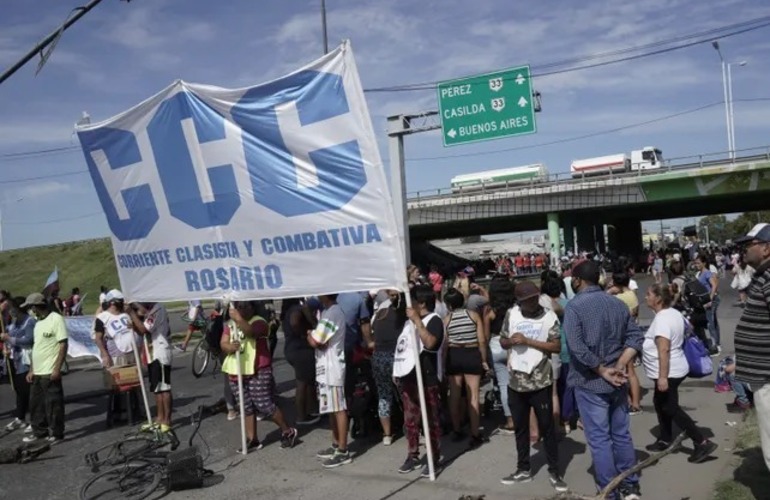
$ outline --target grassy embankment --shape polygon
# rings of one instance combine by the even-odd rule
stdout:
[[[735,468],[731,479],[722,480],[716,484],[714,495],[715,500],[752,500],[766,498],[770,498],[770,473],[765,465],[761,449],[757,416],[755,411],[751,411],[746,414],[744,419],[739,425],[737,432],[734,452],[735,460]]]
[[[79,287],[82,295],[87,293],[83,309],[86,314],[93,313],[96,308],[101,284],[111,288],[119,288],[119,283],[111,243],[107,238],[0,252],[0,288],[8,290],[14,295],[25,296],[30,293],[42,291],[46,281],[55,266],[58,266],[61,294],[63,298],[69,297],[72,288]]]

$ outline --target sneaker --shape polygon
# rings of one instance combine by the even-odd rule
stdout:
[[[303,426],[308,426],[317,424],[320,420],[320,416],[316,415],[315,417],[311,416],[308,419],[304,420],[300,420],[296,421],[296,425]]]
[[[662,452],[668,449],[671,444],[665,441],[658,440],[644,448],[648,451],[655,452]]]
[[[322,459],[329,459],[333,457],[338,450],[338,446],[334,444],[330,447],[325,449],[318,452],[317,453],[317,458]]]
[[[172,429],[170,425],[164,424],[160,424],[158,428],[159,432],[164,434],[169,433],[173,430]]]
[[[515,430],[513,427],[509,427],[505,424],[498,426],[498,432],[505,435],[513,435],[515,434]]]
[[[421,471],[420,477],[425,478],[430,478],[430,471],[427,463],[426,465],[424,465]],[[438,476],[444,468],[439,464],[437,463],[435,464],[434,465],[434,476]]]
[[[641,500],[641,492],[640,487],[638,483],[631,484],[623,485],[619,489],[622,500]]]
[[[30,423],[24,430],[24,434],[32,434],[33,430],[32,426]]]
[[[46,438],[47,443],[51,446],[53,446],[59,443],[63,440],[62,438],[58,438],[54,436],[50,436]]]
[[[715,384],[714,390],[718,393],[727,393],[732,391],[731,386],[727,383],[723,383],[719,384]]]
[[[382,443],[384,446],[388,446],[392,445],[393,441],[393,437],[388,435],[384,436],[383,435]]]
[[[298,432],[296,428],[290,428],[288,432],[284,433],[281,438],[281,448],[285,449],[294,447],[298,436]]]
[[[549,481],[552,487],[558,492],[567,492],[569,488],[566,483],[561,477],[558,473],[550,473],[549,477]]]
[[[532,480],[531,471],[517,470],[515,473],[502,479],[501,483],[505,485],[510,485],[531,482]]]
[[[730,413],[742,413],[752,408],[752,403],[744,403],[740,401],[736,398],[733,403],[727,405],[727,411]]]
[[[186,347],[184,347],[180,345],[175,345],[174,348],[176,350],[183,353],[186,352]]]
[[[639,415],[643,413],[643,410],[640,408],[642,407],[629,407],[629,414],[630,416],[634,416]]]
[[[10,432],[26,426],[26,423],[18,418],[14,418],[10,423],[6,425],[5,429]]]
[[[153,422],[151,423],[146,423],[140,426],[140,427],[139,431],[145,433],[150,433],[160,429],[160,424]]]
[[[722,349],[721,345],[717,345],[716,348],[718,353],[720,354],[722,353]]]
[[[23,443],[34,443],[44,438],[36,436],[37,435],[31,434],[29,435],[24,437],[22,440]]]
[[[246,454],[247,454],[253,451],[257,451],[262,449],[263,448],[263,444],[257,439],[253,439],[253,440],[247,443],[247,447]],[[243,452],[242,448],[238,448],[237,452],[242,454]]]
[[[333,456],[325,460],[322,464],[324,468],[335,468],[344,465],[352,463],[352,457],[349,451],[342,451],[337,449]]]
[[[713,453],[717,449],[718,445],[710,440],[707,440],[700,444],[695,445],[693,453],[689,459],[688,457],[688,462],[693,463],[701,463]]]
[[[402,474],[406,474],[411,472],[419,468],[420,462],[416,457],[408,456],[404,463],[398,470],[398,473]]]
[[[239,416],[239,412],[234,410],[229,410],[227,416],[227,420],[230,421],[236,420]]]

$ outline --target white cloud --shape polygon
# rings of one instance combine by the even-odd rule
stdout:
[[[13,197],[17,199],[22,197],[24,201],[33,200],[42,197],[46,197],[55,194],[67,192],[72,190],[72,186],[66,183],[55,181],[42,181],[28,184],[18,189],[13,192]]]

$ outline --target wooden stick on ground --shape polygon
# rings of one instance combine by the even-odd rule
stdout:
[[[597,496],[586,496],[575,493],[564,493],[551,497],[552,500],[606,500],[611,493],[627,478],[631,475],[637,473],[646,468],[654,464],[667,455],[678,449],[686,437],[685,433],[681,433],[666,450],[652,455],[614,478]]]

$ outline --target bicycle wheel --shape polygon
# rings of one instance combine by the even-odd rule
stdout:
[[[162,478],[161,466],[152,462],[137,460],[113,468],[100,473],[90,478],[82,487],[80,491],[80,500],[109,500],[116,499],[143,500],[150,496],[158,487]]]
[[[197,378],[201,377],[205,371],[208,365],[210,356],[208,348],[208,344],[204,336],[196,345],[193,352],[192,361],[192,373]]]

